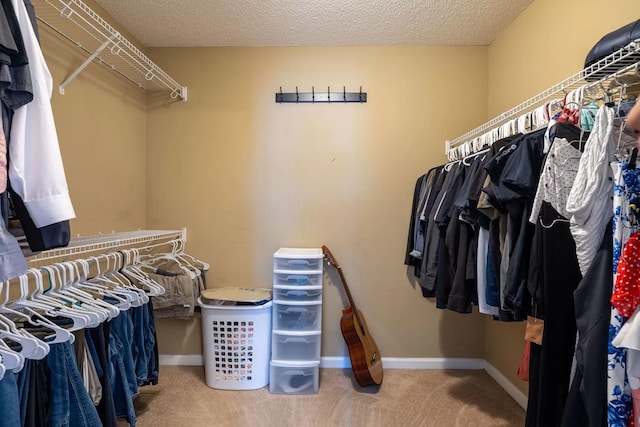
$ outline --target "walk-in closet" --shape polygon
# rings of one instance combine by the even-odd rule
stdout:
[[[640,305],[639,230],[640,64],[640,3],[634,0],[412,1],[253,2],[249,1],[1,0],[0,39],[0,427],[329,426],[620,427],[640,423],[640,344],[636,316]]]

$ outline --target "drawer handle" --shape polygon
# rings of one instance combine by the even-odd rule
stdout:
[[[307,260],[288,260],[287,263],[287,265],[304,265],[308,266],[309,265],[309,261]]]
[[[307,291],[299,291],[291,290],[286,293],[287,296],[301,297],[302,296],[309,296]]]
[[[309,280],[307,276],[301,275],[290,275],[286,277],[286,281],[288,282],[292,282],[298,284],[304,284],[309,283]]]
[[[305,374],[306,373],[302,370],[286,370],[288,371],[284,371],[284,375],[294,376],[295,375],[300,375],[304,376]]]
[[[288,313],[293,313],[297,312],[300,313],[304,313],[308,311],[306,308],[302,308],[290,307],[286,309],[287,314]]]
[[[288,343],[298,343],[303,342],[301,343],[306,343],[306,340],[303,338],[288,338],[283,342]]]

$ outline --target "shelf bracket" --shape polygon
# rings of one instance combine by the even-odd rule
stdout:
[[[60,84],[59,89],[60,94],[64,95],[65,91],[65,87],[74,79],[106,48],[117,39],[118,33],[114,34],[108,39],[79,66],[75,71]]]

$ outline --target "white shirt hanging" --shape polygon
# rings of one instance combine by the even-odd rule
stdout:
[[[74,218],[75,214],[70,198],[65,175],[50,101],[53,81],[33,29],[23,0],[12,0],[28,57],[33,89],[33,101],[15,110],[10,133],[9,155],[10,161],[8,173],[13,190],[21,197],[32,219],[37,227],[43,227],[55,223]]]

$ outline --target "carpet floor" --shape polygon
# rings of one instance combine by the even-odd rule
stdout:
[[[360,388],[355,382],[350,369],[321,369],[319,393],[312,395],[285,395],[269,393],[268,387],[256,390],[233,391],[213,389],[206,386],[203,367],[162,366],[159,385],[142,387],[135,401],[138,427],[203,427],[207,426],[240,427],[336,426],[397,427],[429,426],[448,427],[507,427],[524,425],[525,411],[492,379],[482,370],[413,370],[391,369],[385,370],[383,384],[379,387]]]

